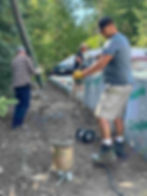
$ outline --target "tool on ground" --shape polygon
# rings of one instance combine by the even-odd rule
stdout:
[[[80,129],[77,129],[75,137],[77,141],[87,144],[89,144],[93,143],[96,139],[97,138],[96,134],[94,130],[87,129],[87,130],[82,128],[78,128]]]
[[[57,141],[57,140],[52,142],[52,147],[51,151],[52,155],[52,160],[51,171],[53,171],[59,178],[59,182],[56,184],[60,184],[64,181],[72,181],[73,179],[73,175],[74,157],[74,142],[71,140],[61,141]]]

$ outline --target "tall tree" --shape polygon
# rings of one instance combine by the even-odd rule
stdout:
[[[64,0],[41,0],[43,1],[35,0],[30,0],[27,5],[30,9],[23,9],[25,17],[26,24],[28,28],[33,44],[35,48],[40,62],[45,65],[47,69],[54,65],[58,62],[72,53],[75,52],[80,43],[85,39],[87,35],[81,27],[76,26],[75,22],[67,8],[65,4]]]
[[[0,95],[5,94],[10,92],[9,89],[11,82],[11,72],[10,65],[11,59],[15,51],[14,48],[15,50],[16,45],[18,42],[16,34],[17,34],[17,31],[13,22],[11,14],[10,9],[9,1],[1,0],[0,5],[0,46]]]
[[[139,46],[147,47],[147,0],[144,0],[143,3],[143,8],[140,10],[137,9],[136,12],[138,19],[137,27],[138,31],[138,36],[136,36],[136,41]]]
[[[137,15],[136,10],[141,13],[143,9],[146,13],[146,9],[144,4],[145,4],[146,0],[141,1],[137,0],[94,0],[88,1],[90,0],[80,0],[83,1],[85,4],[85,6],[89,6],[94,8],[98,14],[98,17],[96,18],[94,18],[93,23],[95,23],[96,24],[98,19],[99,18],[103,16],[111,16],[116,22],[118,26],[119,30],[126,34],[130,39],[133,44],[137,43],[136,42],[136,40],[134,39],[138,34],[138,24],[140,24],[141,26],[140,19]],[[91,23],[92,25],[92,20]]]
[[[134,37],[137,33],[137,28],[136,26],[139,21],[136,15],[135,10],[137,9],[141,10],[142,8],[142,1],[134,0],[116,0],[118,1],[112,0],[103,0],[102,13],[103,14],[112,16],[116,22],[120,30],[121,31],[125,33],[130,39],[132,42],[133,44],[134,42]]]

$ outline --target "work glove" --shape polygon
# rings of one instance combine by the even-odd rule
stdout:
[[[84,78],[82,70],[78,70],[74,72],[73,75],[73,79],[74,79],[76,84],[79,85],[81,85],[83,82],[83,78]]]
[[[78,70],[73,73],[73,78],[75,81],[78,80],[82,80],[84,78],[83,73],[81,70]]]

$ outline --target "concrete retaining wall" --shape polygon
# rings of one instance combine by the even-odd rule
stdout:
[[[136,78],[136,80],[133,91],[129,100],[125,118],[126,134],[128,141],[134,148],[137,152],[144,156],[147,160],[147,80],[143,79]],[[89,78],[85,79],[84,85],[85,84],[84,102],[87,106],[93,110],[98,102],[99,100],[100,95],[103,90],[104,86],[102,79],[102,75],[100,73],[99,75],[89,77]]]

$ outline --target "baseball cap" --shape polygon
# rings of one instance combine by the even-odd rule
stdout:
[[[113,23],[113,19],[107,16],[102,18],[101,18],[98,23],[99,29],[102,30],[108,25]]]

